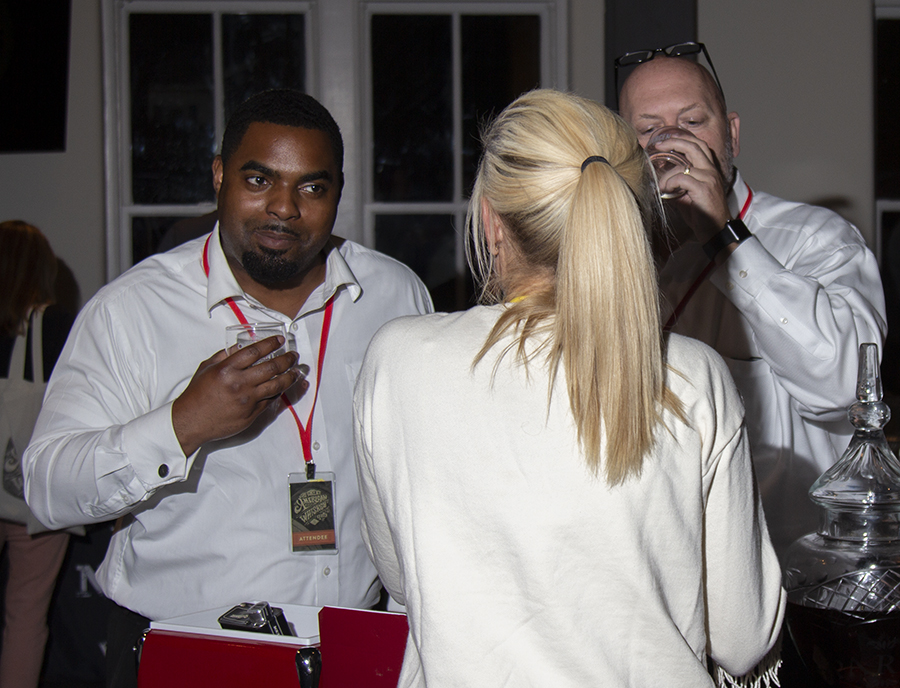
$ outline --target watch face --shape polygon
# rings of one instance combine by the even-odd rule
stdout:
[[[727,242],[730,243],[736,242],[739,243],[751,237],[751,233],[741,219],[733,219],[726,223],[725,229],[729,231],[732,238]]]
[[[752,235],[743,222],[739,219],[734,219],[726,223],[724,228],[703,246],[704,251],[710,260],[714,260],[723,249],[732,244],[741,243]]]

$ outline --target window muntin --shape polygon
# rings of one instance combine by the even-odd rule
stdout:
[[[472,304],[473,286],[465,264],[463,231],[467,200],[480,154],[480,127],[521,93],[542,85],[558,85],[546,57],[551,34],[546,3],[513,3],[485,5],[434,3],[429,13],[416,13],[394,4],[387,8],[372,2],[367,28],[370,83],[369,119],[372,135],[368,169],[366,215],[367,236],[376,247],[412,266],[432,291],[437,310],[455,310]]]

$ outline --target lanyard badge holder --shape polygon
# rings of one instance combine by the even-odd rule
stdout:
[[[289,478],[289,487],[291,518],[291,552],[296,553],[323,554],[334,554],[338,553],[335,502],[335,482],[333,473],[323,472],[316,473],[313,464],[308,464],[313,468],[305,473],[290,473]]]
[[[291,405],[288,406],[298,426],[306,469],[305,473],[292,473],[288,475],[290,506],[290,545],[292,553],[307,554],[336,554],[339,550],[337,545],[335,475],[329,472],[317,472],[312,453],[312,425],[322,372],[334,301],[330,299],[326,305],[320,342],[314,399],[305,428]]]
[[[332,319],[334,296],[325,305],[318,357],[315,393],[306,426],[303,425],[286,394],[282,394],[281,399],[294,418],[299,432],[306,469],[305,473],[290,473],[288,477],[289,497],[290,548],[292,553],[307,554],[338,554],[335,485],[334,473],[317,471],[312,455],[312,423],[320,386],[325,353]],[[248,322],[237,304],[230,297],[225,300],[241,324],[247,326]],[[208,237],[204,246],[202,259],[204,272],[209,277],[208,247],[210,238]]]

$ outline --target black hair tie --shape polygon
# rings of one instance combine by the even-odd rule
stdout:
[[[601,162],[611,166],[611,165],[607,159],[598,155],[590,156],[584,160],[581,166],[581,172],[583,173],[586,167],[590,164],[594,162]]]

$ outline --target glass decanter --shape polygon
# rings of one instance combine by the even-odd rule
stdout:
[[[787,627],[807,668],[821,677],[827,685],[842,688],[881,688],[900,686],[900,463],[888,445],[882,428],[890,418],[890,408],[883,402],[876,344],[861,344],[856,400],[847,411],[855,432],[843,456],[812,485],[808,495],[821,509],[819,530],[793,542],[785,557],[784,584],[788,594]]]

